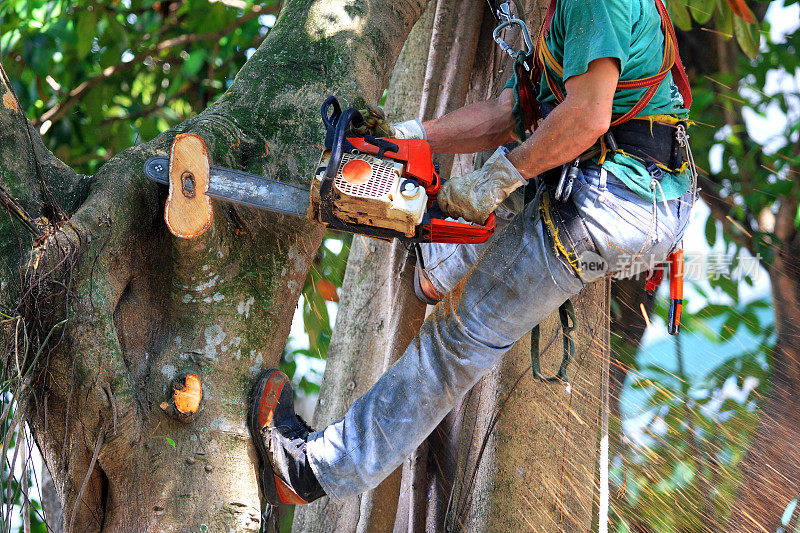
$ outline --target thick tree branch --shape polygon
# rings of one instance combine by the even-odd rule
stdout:
[[[34,243],[43,233],[54,229],[63,222],[64,214],[73,212],[86,196],[88,181],[85,176],[79,175],[58,159],[45,147],[39,135],[24,115],[23,111],[0,64],[0,186],[2,190],[4,213],[0,212],[0,306],[9,310],[17,307],[24,275],[21,265],[26,261]],[[20,220],[28,230],[21,231]]]
[[[752,237],[744,232],[741,223],[733,219],[731,213],[733,212],[734,206],[723,199],[720,195],[722,188],[717,183],[706,177],[700,175],[698,178],[698,184],[700,188],[700,196],[708,206],[713,217],[717,220],[722,223],[726,235],[738,245],[755,255],[755,249]]]

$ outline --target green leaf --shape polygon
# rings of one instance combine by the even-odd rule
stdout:
[[[715,0],[692,0],[689,6],[689,9],[692,16],[699,24],[706,24],[711,18],[714,12]]]
[[[172,446],[174,448],[176,448],[176,443],[172,438],[166,437],[165,438],[168,444]]]
[[[668,8],[673,22],[678,28],[684,31],[689,31],[692,27],[692,21],[685,0],[670,0],[668,4]]]
[[[95,36],[96,15],[93,10],[91,11],[83,9],[79,14],[77,26],[77,34],[78,38],[76,52],[78,58],[83,59],[91,49],[92,43]]]
[[[709,216],[706,221],[705,234],[708,245],[713,247],[715,245],[717,237],[717,229],[716,220],[713,216]]]
[[[741,48],[749,58],[754,59],[758,54],[760,38],[757,25],[752,25],[737,17],[733,17],[733,22],[734,32]]]
[[[725,0],[717,0],[718,14],[716,21],[716,27],[719,32],[729,37],[733,37],[733,14]]]
[[[194,77],[202,67],[208,54],[206,50],[200,49],[192,50],[192,51],[182,65],[181,70],[184,76],[188,78]]]

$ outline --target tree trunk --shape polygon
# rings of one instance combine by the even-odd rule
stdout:
[[[800,337],[800,279],[797,275],[797,259],[800,255],[800,235],[794,222],[798,207],[797,201],[783,198],[776,217],[775,233],[782,243],[777,246],[774,262],[769,269],[775,314],[777,338],[771,361],[772,375],[768,397],[761,402],[759,424],[742,465],[743,482],[734,504],[727,531],[775,531],[781,524],[782,514],[792,500],[800,495],[800,457],[794,444],[800,441],[800,412],[794,407],[800,394],[800,349],[796,340]],[[786,530],[796,527],[796,517]]]
[[[51,476],[46,466],[43,464],[42,473],[42,478],[40,482],[41,492],[42,497],[41,502],[46,522],[48,533],[63,533],[63,510]]]
[[[204,138],[212,162],[306,184],[319,154],[307,148],[321,141],[323,132],[318,115],[319,104],[329,93],[376,102],[411,26],[424,9],[425,2],[289,1],[269,35],[219,100],[203,113],[149,142],[120,153],[92,177],[79,176],[45,150],[3,81],[0,85],[0,184],[35,223],[30,231],[18,230],[20,218],[1,220],[0,293],[3,308],[15,311],[15,319],[3,322],[3,340],[9,347],[2,365],[7,372],[15,352],[15,326],[22,324],[33,344],[20,368],[35,394],[28,394],[25,413],[63,502],[65,530],[258,531],[260,523],[255,454],[244,423],[250,383],[262,369],[277,366],[308,265],[322,238],[321,226],[216,203],[214,221],[208,232],[193,241],[169,236],[162,220],[165,191],[146,180],[141,169],[147,156],[165,155],[177,133],[192,132]],[[189,422],[172,418],[160,407],[191,372],[200,378],[204,396],[200,411]],[[35,243],[28,233],[44,233]]]
[[[595,476],[602,360],[608,357],[608,288],[605,280],[586,287],[574,300],[577,318],[576,361],[570,368],[570,386],[561,384],[547,385],[532,380],[530,373],[530,346],[528,338],[523,338],[486,378],[468,395],[458,456],[459,466],[452,497],[453,503],[447,517],[447,531],[586,531],[591,526]],[[544,367],[556,367],[562,356],[561,337],[556,316],[552,316],[542,325],[542,347],[550,345],[543,355]]]
[[[369,238],[354,237],[349,255],[335,327],[328,352],[325,372],[313,421],[314,427],[322,427],[340,418],[357,398],[366,392],[403,352],[421,326],[426,306],[417,300],[413,291],[413,266],[408,261],[408,252],[397,242],[388,243]],[[346,531],[358,532],[391,530],[397,513],[401,476],[400,468],[377,488],[343,502],[325,498],[306,506],[295,508],[293,531],[301,532]],[[419,104],[417,99],[421,90],[436,2],[432,2],[411,31],[391,77],[385,108],[390,120],[416,116]]]
[[[576,336],[579,362],[571,367],[573,378],[570,395],[560,386],[533,383],[530,374],[530,341],[525,337],[467,397],[403,466],[401,479],[396,471],[376,490],[341,504],[325,499],[297,510],[293,530],[305,532],[342,531],[458,531],[585,530],[591,526],[601,360],[608,355],[608,297],[603,282],[586,289],[577,302],[580,333]],[[412,296],[409,265],[402,262],[406,252],[373,241],[356,239],[351,252],[318,408],[313,422],[319,427],[343,415],[353,400],[366,390],[404,349],[419,326],[420,308]],[[510,72],[510,64],[490,38],[495,23],[488,13],[476,23],[475,13],[484,5],[462,1],[456,5],[434,2],[412,32],[394,72],[387,98],[387,112],[402,120],[416,115],[427,119],[471,102],[495,96]],[[552,316],[544,327],[543,347],[550,338],[555,341],[544,357],[545,364],[556,365],[561,356],[561,341],[556,331],[557,319]],[[473,156],[456,156],[453,174],[473,169]],[[440,158],[444,176],[452,158]],[[528,17],[532,28],[537,27],[537,17]],[[527,9],[540,15],[541,5]],[[486,449],[479,453],[485,437]],[[385,515],[396,508],[395,516]]]

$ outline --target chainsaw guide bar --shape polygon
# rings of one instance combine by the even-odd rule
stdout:
[[[205,194],[216,199],[303,218],[307,216],[309,201],[309,187],[273,180],[261,176],[229,168],[210,166],[208,188]],[[160,184],[169,185],[169,160],[165,157],[151,157],[145,163],[145,172],[149,179]]]

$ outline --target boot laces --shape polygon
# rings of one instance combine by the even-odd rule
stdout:
[[[298,423],[295,427],[296,429],[295,433],[299,434],[296,436],[302,436],[303,440],[310,433],[314,431],[312,427],[299,415],[295,415]]]
[[[312,427],[299,415],[295,415],[296,423],[289,425],[283,425],[267,428],[270,430],[276,430],[286,438],[292,440],[301,440],[305,442],[306,436],[314,431]]]

